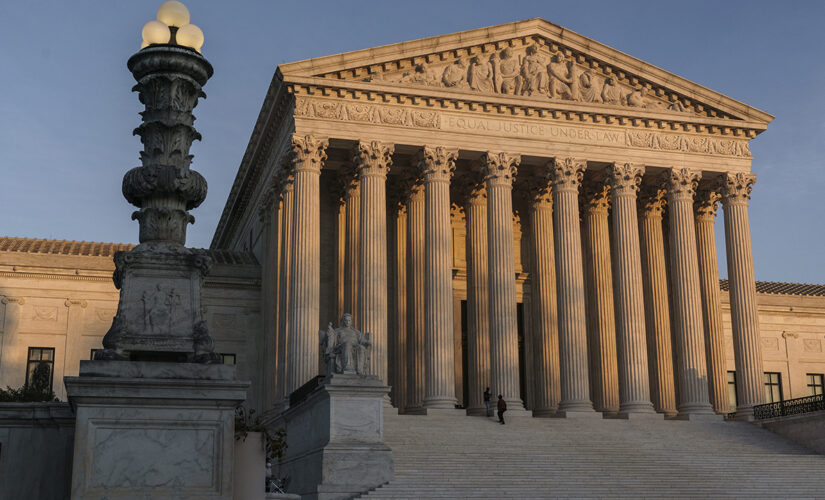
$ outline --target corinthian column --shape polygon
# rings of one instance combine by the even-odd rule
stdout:
[[[557,158],[548,165],[553,187],[555,246],[559,324],[559,337],[561,377],[561,397],[558,416],[568,416],[591,413],[595,415],[589,395],[589,384],[584,286],[582,272],[581,233],[579,221],[578,193],[586,165],[586,161],[569,158]]]
[[[452,254],[449,187],[458,151],[446,148],[425,146],[418,156],[418,166],[423,176],[425,196],[425,259],[424,263],[425,279],[425,318],[426,386],[424,400],[424,407],[454,409],[457,402],[455,396],[454,345],[452,298]]]
[[[722,187],[730,300],[738,401],[736,419],[753,419],[753,406],[764,403],[764,393],[762,364],[753,261],[748,214],[748,202],[756,175],[741,173],[732,174],[725,175]]]
[[[412,183],[407,201],[407,229],[408,233],[407,276],[408,291],[407,296],[408,329],[407,346],[407,411],[417,411],[423,407],[425,388],[425,309],[421,306],[425,303],[424,278],[424,243],[425,221],[424,188],[417,180]]]
[[[359,232],[360,224],[360,192],[358,175],[353,167],[342,172],[345,212],[344,273],[344,312],[352,313],[356,326],[360,320],[358,306],[359,282],[359,264],[360,254],[359,250],[360,240]]]
[[[605,179],[600,179],[585,186],[582,193],[583,249],[585,296],[585,303],[587,318],[587,331],[593,404],[596,410],[600,412],[615,413],[619,412],[619,386],[618,381],[616,339],[610,242],[608,223],[608,213],[610,189]]]
[[[670,242],[672,282],[677,348],[679,396],[678,409],[681,416],[687,417],[699,414],[712,414],[712,409],[709,403],[700,289],[696,240],[693,211],[693,199],[701,173],[684,168],[678,169],[674,168],[665,175],[668,187],[668,201],[670,217]]]
[[[283,165],[281,175],[281,200],[280,226],[283,230],[281,236],[279,277],[279,295],[277,337],[277,346],[276,405],[283,408],[288,404],[287,367],[289,359],[288,347],[289,329],[289,319],[291,303],[292,243],[293,239],[294,195],[294,180],[290,165]]]
[[[289,350],[286,397],[318,373],[319,346],[318,342],[320,296],[320,209],[319,184],[322,164],[326,159],[327,139],[293,134],[290,155],[294,176],[294,214],[292,222],[292,235],[291,278]]]
[[[639,233],[637,214],[637,193],[645,167],[626,163],[615,163],[610,170],[613,195],[613,253],[615,257],[615,291],[617,320],[617,338],[620,408],[620,413],[654,413],[654,408],[650,400],[647,354],[645,334],[645,321]]]
[[[654,408],[667,416],[673,416],[677,414],[676,408],[672,352],[670,309],[669,305],[662,220],[666,191],[658,187],[649,187],[642,190],[639,206],[640,245],[645,309],[645,317],[650,383]]]
[[[388,243],[391,256],[391,267],[393,278],[390,292],[394,306],[389,330],[390,340],[394,339],[390,356],[389,369],[392,381],[392,400],[395,407],[401,409],[406,403],[406,378],[407,328],[407,231],[407,216],[405,207],[401,202],[401,194],[397,188],[393,193],[389,203],[390,215],[395,222],[390,224],[392,234]]]
[[[471,186],[467,195],[465,205],[467,232],[466,239],[468,310],[469,325],[467,339],[468,385],[468,415],[484,415],[486,410],[483,401],[483,392],[490,382],[490,354],[488,260],[487,209],[486,191],[482,183]]]
[[[717,189],[705,189],[697,192],[695,202],[695,217],[699,270],[702,298],[703,319],[710,400],[714,410],[718,413],[725,414],[729,412],[729,406],[727,390],[726,360],[721,308],[718,266],[714,225],[719,196]]]
[[[378,376],[381,381],[388,384],[387,371],[387,345],[388,305],[386,195],[386,179],[394,149],[393,145],[374,141],[370,142],[359,142],[354,158],[360,180],[360,202],[359,289],[359,326],[362,331],[371,334],[370,373]]]
[[[534,403],[533,415],[537,417],[552,416],[557,411],[561,392],[560,381],[559,358],[558,319],[553,221],[552,187],[545,178],[531,179],[530,192],[530,216],[533,265],[530,275],[533,295],[532,300],[535,359],[534,388]]]
[[[488,266],[490,319],[491,389],[493,395],[502,394],[510,410],[523,408],[519,387],[518,342],[515,282],[515,269],[513,227],[512,185],[520,159],[520,155],[486,152],[481,159],[485,179],[488,201],[487,217],[489,262]]]

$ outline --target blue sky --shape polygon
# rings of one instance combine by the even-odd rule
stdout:
[[[215,75],[205,88],[208,98],[196,107],[196,125],[205,140],[193,146],[194,166],[209,182],[209,198],[193,213],[198,221],[189,230],[189,246],[208,246],[274,70],[281,63],[535,17],[541,17],[777,116],[766,132],[752,141],[753,169],[759,176],[751,204],[751,221],[757,280],[825,283],[822,249],[825,244],[823,189],[825,185],[825,29],[825,2],[693,1],[585,1],[352,1],[261,2],[192,0],[187,3],[194,22],[205,31],[204,54],[215,67]],[[139,47],[141,25],[153,18],[161,1],[32,1],[2,2],[0,10],[0,235],[102,241],[137,242],[137,223],[130,220],[131,208],[120,193],[122,174],[138,164],[139,139],[130,134],[140,121],[138,98],[130,90],[134,83],[125,62]],[[720,272],[725,277],[724,248],[720,238]]]

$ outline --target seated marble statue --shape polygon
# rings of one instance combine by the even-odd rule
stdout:
[[[345,313],[342,317],[338,328],[334,328],[331,322],[325,332],[320,332],[324,359],[327,364],[327,373],[367,375],[369,360],[370,334],[361,332],[352,326],[353,321],[351,314]]]

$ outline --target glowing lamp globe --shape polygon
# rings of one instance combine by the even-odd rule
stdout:
[[[162,22],[171,27],[181,27],[188,24],[190,20],[190,13],[185,5],[179,1],[175,0],[169,0],[160,6],[157,13],[157,19]]]
[[[178,29],[176,36],[177,44],[182,46],[189,47],[199,52],[204,42],[204,35],[200,28],[192,24],[186,24]]]
[[[143,41],[147,46],[151,44],[166,44],[170,42],[171,34],[169,27],[165,24],[157,20],[152,20],[145,24],[142,30],[142,35]]]

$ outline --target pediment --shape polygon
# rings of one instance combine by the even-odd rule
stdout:
[[[580,104],[587,107],[624,108],[670,114],[676,119],[689,117],[747,121],[762,129],[773,119],[771,115],[542,19],[524,21],[390,45],[281,65],[278,70],[286,81],[295,78],[330,79],[339,83],[350,82],[385,87],[401,87],[422,95],[435,91],[448,91],[474,99],[518,97],[545,103]]]

